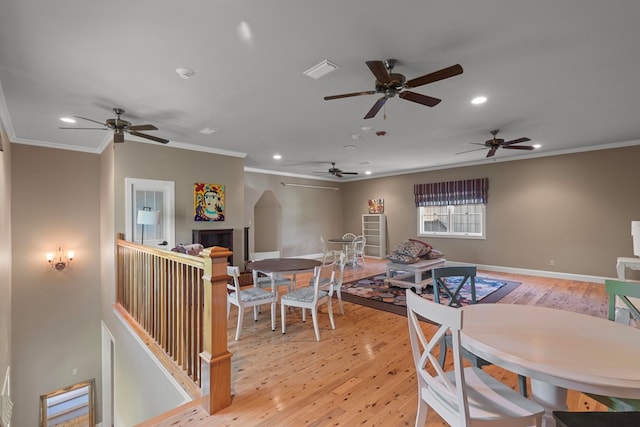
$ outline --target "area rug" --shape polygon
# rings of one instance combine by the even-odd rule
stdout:
[[[406,288],[391,286],[385,282],[386,274],[381,274],[375,276],[348,283],[343,284],[341,292],[343,300],[378,309],[406,316]],[[477,303],[490,303],[498,301],[518,286],[520,282],[476,276],[476,297]],[[464,285],[460,292],[463,305],[470,303],[470,292],[469,285]],[[433,300],[433,293],[432,286],[426,286],[421,296],[428,299]],[[453,285],[463,277],[451,277],[446,280]],[[447,299],[441,296],[441,303],[448,303]]]

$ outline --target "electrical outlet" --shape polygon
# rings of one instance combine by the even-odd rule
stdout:
[[[552,259],[550,260],[549,261],[549,265],[551,266],[555,266],[555,261],[556,260]]]

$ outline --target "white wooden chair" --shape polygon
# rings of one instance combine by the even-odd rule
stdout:
[[[238,317],[235,340],[239,340],[243,322],[244,310],[247,307],[253,307],[254,319],[257,322],[258,306],[266,304],[271,304],[271,316],[272,330],[275,330],[275,323],[277,295],[276,291],[269,291],[255,286],[241,290],[239,283],[239,268],[235,266],[227,266],[227,274],[233,278],[232,283],[226,285],[229,291],[227,295],[227,318],[229,318],[230,308],[232,304],[238,307]]]
[[[342,239],[347,240],[352,240],[356,238],[356,235],[353,233],[345,233],[344,235],[343,233]]]
[[[366,243],[366,239],[363,235],[359,235],[352,242],[351,246],[347,249],[347,262],[351,264],[357,268],[359,260],[363,260],[362,261],[363,266],[366,266],[366,263],[364,255],[364,250]]]
[[[323,254],[322,264],[329,264],[333,263],[337,259],[337,255],[340,251],[333,250],[329,249],[329,248],[323,236],[320,236],[321,246]]]
[[[342,315],[344,315],[343,302],[342,303],[341,292],[342,283],[343,281],[344,269],[346,262],[346,254],[341,251],[334,265],[334,278],[335,276],[334,292],[336,293],[339,304],[340,311]]]
[[[287,292],[290,292],[292,287],[292,282],[290,278],[279,275],[275,273],[261,272],[257,270],[252,270],[253,285],[262,288],[270,288],[279,294],[278,288],[284,285],[287,289]],[[257,261],[274,258],[281,258],[281,254],[280,251],[270,251],[266,252],[250,252],[250,261]]]
[[[319,327],[318,322],[318,307],[322,304],[327,304],[327,307],[332,329],[336,329],[332,309],[332,296],[335,273],[333,264],[319,266],[314,268],[313,286],[298,289],[286,294],[281,297],[281,313],[282,333],[285,334],[286,330],[286,306],[302,308],[302,320],[305,321],[305,310],[308,309],[311,311],[316,339],[320,341]]]
[[[418,379],[419,401],[415,426],[425,426],[428,408],[433,408],[449,425],[463,427],[480,425],[484,426],[493,425],[504,427],[509,426],[541,426],[544,408],[523,396],[476,367],[463,367],[460,340],[460,331],[463,321],[463,310],[435,303],[419,296],[407,289],[407,313],[411,346]],[[445,372],[438,362],[437,358],[442,340],[446,333],[451,333],[453,354],[454,370]],[[437,324],[439,328],[428,341],[425,336],[418,315]]]

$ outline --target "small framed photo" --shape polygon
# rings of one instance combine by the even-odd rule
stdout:
[[[384,213],[384,200],[382,199],[370,199],[368,203],[368,207],[370,215],[371,214],[380,214]]]

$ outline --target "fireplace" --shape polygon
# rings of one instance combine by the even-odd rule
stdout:
[[[209,230],[192,230],[192,243],[201,243],[206,248],[216,246],[228,248],[231,251],[233,251],[233,229],[213,229]],[[228,262],[233,266],[233,261],[232,256],[228,257]]]

